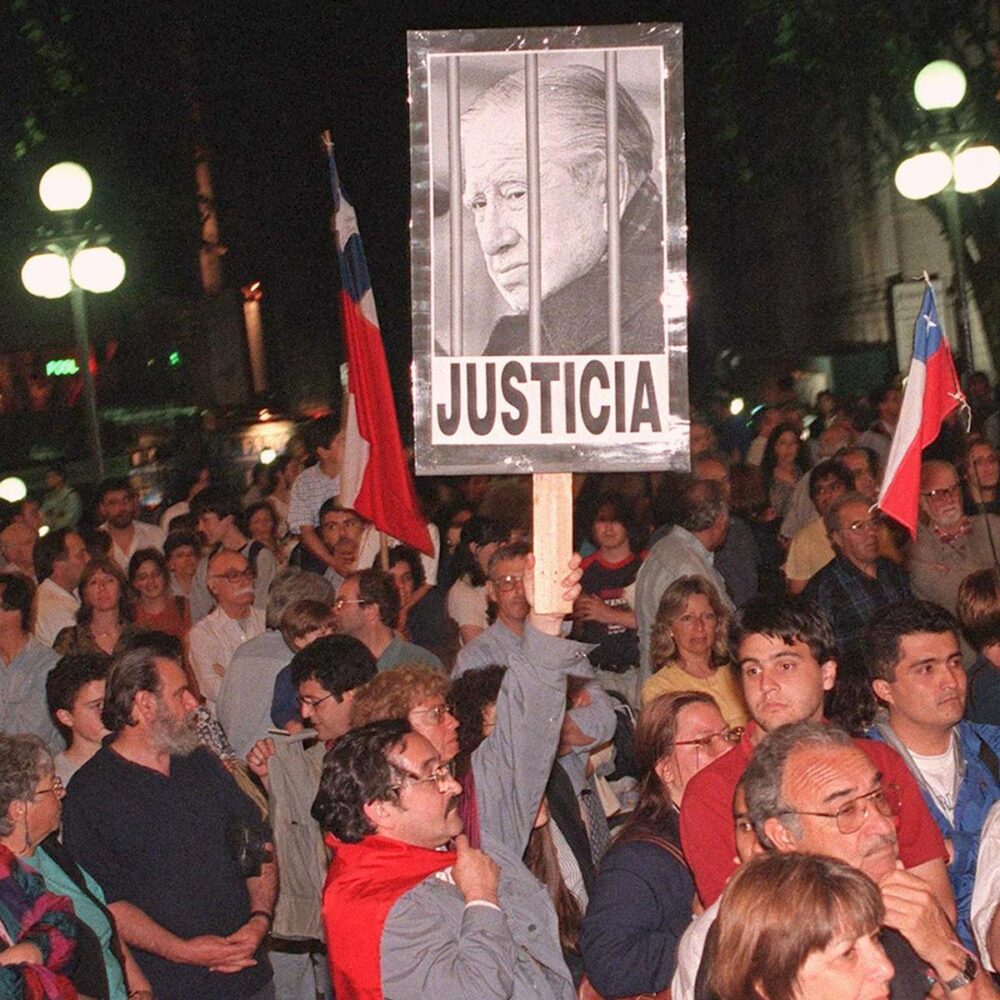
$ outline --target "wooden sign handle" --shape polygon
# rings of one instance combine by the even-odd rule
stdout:
[[[534,610],[539,614],[569,613],[573,606],[564,600],[561,582],[568,572],[568,564],[573,552],[572,473],[534,473],[533,478],[533,548],[535,560],[534,577],[535,601]]]

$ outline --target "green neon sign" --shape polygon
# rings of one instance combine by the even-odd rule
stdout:
[[[65,358],[49,360],[46,364],[46,376],[68,376],[78,374],[80,370],[75,358]]]

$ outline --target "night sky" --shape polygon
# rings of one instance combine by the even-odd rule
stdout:
[[[457,2],[190,3],[95,4],[76,1],[71,22],[56,32],[72,53],[84,93],[58,104],[43,100],[40,122],[47,140],[18,161],[4,148],[0,209],[11,234],[0,252],[0,344],[5,352],[69,338],[67,303],[32,300],[17,277],[35,226],[45,221],[34,187],[44,168],[62,158],[78,159],[90,169],[96,186],[90,213],[111,231],[130,268],[125,286],[93,310],[94,339],[111,336],[152,349],[136,328],[136,313],[166,298],[198,296],[198,228],[193,183],[191,107],[196,96],[202,109],[202,134],[209,144],[225,256],[223,273],[230,288],[258,279],[264,284],[268,350],[279,388],[293,386],[298,359],[337,358],[334,261],[329,232],[330,196],[319,134],[332,129],[342,178],[355,200],[396,392],[405,397],[410,354],[408,237],[409,173],[405,31],[416,28],[594,24],[677,20],[684,22],[689,238],[689,272],[696,295],[690,318],[693,360],[718,346],[709,331],[714,290],[725,283],[725,261],[717,254],[712,210],[719,197],[713,171],[704,79],[713,51],[735,38],[736,26],[722,14],[727,4],[509,2],[491,11],[481,3]],[[28,6],[51,12],[57,4],[35,3]],[[19,29],[16,14],[7,29]]]

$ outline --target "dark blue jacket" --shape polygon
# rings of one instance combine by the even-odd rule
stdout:
[[[651,841],[628,841],[614,844],[604,857],[581,929],[580,946],[587,974],[595,990],[604,997],[610,998],[655,992],[669,987],[673,976],[679,940],[691,919],[694,885],[688,869],[666,850]]]

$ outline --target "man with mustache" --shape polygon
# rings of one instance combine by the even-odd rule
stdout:
[[[873,692],[888,711],[869,732],[870,738],[888,743],[902,756],[916,780],[928,809],[951,848],[948,870],[957,906],[959,935],[966,947],[975,948],[969,917],[981,831],[991,806],[1000,798],[1000,727],[963,721],[967,682],[958,640],[958,623],[948,611],[927,601],[903,601],[886,607],[869,624],[866,635]]]
[[[325,577],[337,590],[348,575],[357,568],[356,564],[361,541],[367,523],[352,509],[341,507],[336,498],[330,498],[319,508],[319,539],[331,559],[324,572]]]
[[[947,461],[932,460],[923,463],[921,470],[920,495],[921,521],[907,560],[913,593],[917,598],[936,602],[955,614],[957,607],[958,590],[962,580],[972,572],[992,567],[993,559],[990,538],[1000,547],[1000,517],[990,514],[967,517],[964,513],[961,486],[955,467]]]
[[[266,612],[255,607],[254,572],[246,557],[238,551],[222,548],[209,557],[206,566],[206,583],[217,605],[214,611],[195,624],[190,633],[190,660],[199,686],[213,714],[222,679],[236,649],[245,642],[262,634],[266,627]]]
[[[996,997],[997,991],[974,957],[963,946],[932,889],[919,876],[901,867],[895,830],[901,794],[851,738],[836,726],[807,722],[780,727],[762,740],[745,774],[745,792],[750,819],[765,849],[780,853],[800,852],[830,856],[860,869],[879,885],[886,911],[881,941],[895,969],[890,995],[895,1000],[915,1000],[929,995],[933,982],[945,986],[947,996],[958,999]]]
[[[263,944],[271,923],[278,886],[275,862],[262,861],[255,875],[237,866],[229,835],[238,826],[257,836],[268,851],[270,834],[253,805],[218,760],[199,744],[192,717],[197,706],[180,663],[143,646],[115,657],[107,683],[102,719],[112,734],[99,751],[75,774],[64,807],[64,841],[75,859],[85,866],[102,887],[121,934],[152,985],[156,1000],[274,1000],[271,970]]]
[[[576,994],[560,948],[556,917],[548,892],[529,872],[521,861],[556,753],[566,701],[566,675],[592,675],[584,646],[558,638],[560,615],[530,615],[510,657],[499,696],[493,731],[471,755],[482,852],[469,846],[457,808],[462,787],[452,776],[443,752],[406,717],[370,722],[344,735],[327,755],[313,814],[327,833],[333,859],[322,902],[330,967],[337,998],[422,997],[571,998]],[[578,556],[565,583],[568,602],[579,596]],[[531,604],[531,561],[527,562],[525,598]]]

